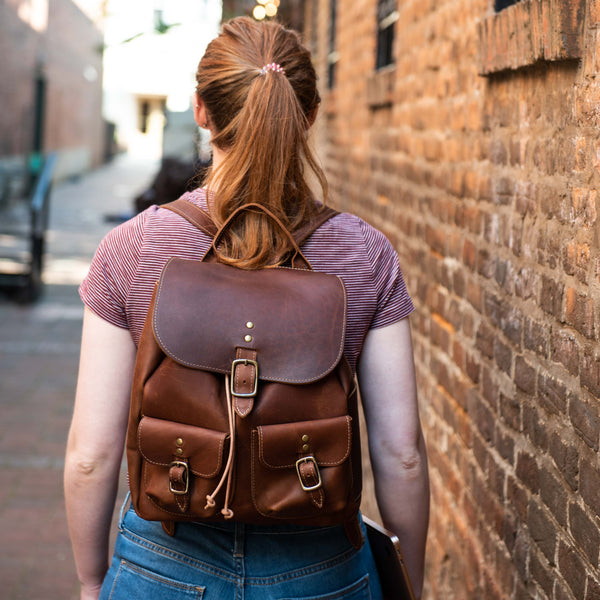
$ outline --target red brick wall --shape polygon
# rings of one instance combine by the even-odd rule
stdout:
[[[48,22],[45,31],[35,31],[16,14],[21,1],[14,0],[0,5],[0,100],[2,107],[0,114],[0,156],[22,155],[32,151],[34,114],[34,81],[39,64],[47,80],[47,105],[44,134],[44,150],[80,150],[88,153],[91,164],[98,164],[102,157],[104,137],[101,112],[102,92],[102,34],[71,0],[49,0]],[[84,78],[84,70],[91,67],[96,70],[97,80],[89,81]]]
[[[337,84],[330,92],[326,88],[329,0],[306,2],[306,40],[317,39],[315,60],[321,79],[323,105],[314,138],[330,179],[332,204],[357,213],[384,231],[396,246],[416,310],[412,319],[422,415],[429,450],[432,502],[425,598],[538,598],[590,600],[600,598],[600,462],[598,456],[600,429],[600,303],[597,196],[600,179],[600,43],[600,1],[525,0],[495,16],[488,0],[408,0],[398,3],[394,67],[375,73],[376,0],[338,0],[337,41]],[[311,18],[316,5],[319,19]],[[318,35],[310,30],[318,22]]]

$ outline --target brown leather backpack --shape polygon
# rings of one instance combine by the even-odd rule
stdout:
[[[299,248],[306,238],[336,211],[326,209],[313,221],[289,238],[295,250],[292,266],[249,271],[211,261],[212,247],[202,261],[173,258],[167,263],[156,286],[139,345],[133,383],[127,441],[128,474],[134,509],[144,519],[161,521],[167,532],[174,534],[174,521],[220,521],[227,519],[256,524],[290,523],[313,525],[344,524],[350,540],[358,548],[363,541],[357,521],[362,486],[360,445],[355,381],[343,353],[346,321],[346,293],[340,277],[313,271]],[[218,232],[206,212],[181,199],[166,206],[214,237],[213,248],[230,221]],[[245,209],[265,210],[258,205],[248,205]]]

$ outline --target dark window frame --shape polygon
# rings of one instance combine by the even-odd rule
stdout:
[[[508,7],[518,3],[521,0],[495,0],[494,4],[494,8],[495,12],[499,12],[503,10]]]
[[[378,0],[377,7],[377,39],[376,60],[375,69],[377,70],[395,64],[394,52],[395,30],[395,24],[399,17],[396,0]]]
[[[336,38],[337,16],[337,0],[330,0],[329,43],[329,52],[327,58],[328,67],[327,72],[327,85],[328,89],[334,89],[336,82],[337,63],[339,59],[339,54],[336,49]]]

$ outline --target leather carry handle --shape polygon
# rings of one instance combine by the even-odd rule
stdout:
[[[300,246],[308,239],[313,232],[329,219],[339,214],[338,211],[326,206],[310,221],[291,234],[279,219],[265,208],[258,204],[251,204],[240,207],[231,215],[223,226],[220,232],[207,212],[192,203],[181,198],[160,206],[171,211],[179,215],[195,226],[213,239],[213,246],[217,235],[219,235],[227,223],[239,212],[245,208],[251,206],[255,206],[267,213],[275,220],[288,236],[293,240],[292,247],[299,250],[302,259],[306,262],[305,268],[311,268],[308,261],[300,250]],[[207,253],[208,255],[212,249],[212,245]],[[294,258],[299,255],[295,251]]]
[[[216,254],[216,248],[220,238],[238,215],[245,211],[253,209],[257,209],[271,218],[286,235],[294,252],[291,262],[293,267],[307,268],[312,270],[310,263],[303,254],[299,246],[294,238],[279,218],[267,208],[257,203],[249,203],[239,207],[232,212],[217,232],[213,239],[211,246],[204,257],[208,256],[212,252]],[[305,265],[295,265],[294,262],[298,257]]]

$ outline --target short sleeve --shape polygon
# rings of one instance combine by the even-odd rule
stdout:
[[[397,252],[384,234],[363,222],[362,225],[365,244],[372,269],[373,285],[377,295],[377,307],[369,328],[380,328],[394,323],[406,317],[414,310],[414,306],[408,293],[399,263]]]
[[[131,285],[136,273],[142,248],[145,213],[141,214],[115,228],[104,237],[98,247],[88,272],[79,289],[80,296],[85,305],[96,314],[113,325],[123,328],[129,328],[126,310],[126,305]]]

